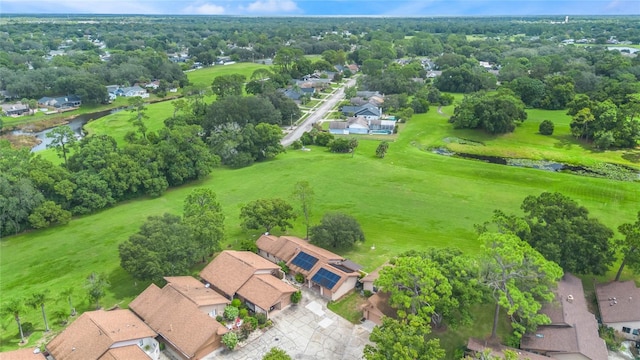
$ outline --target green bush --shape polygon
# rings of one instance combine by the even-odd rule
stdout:
[[[616,333],[614,329],[605,325],[599,325],[599,333],[600,337],[604,340],[606,345],[608,349],[613,351],[617,351],[621,348],[622,340]]]
[[[554,123],[549,120],[545,120],[540,123],[539,128],[539,133],[543,135],[552,135],[554,131]]]
[[[232,321],[236,319],[238,317],[239,313],[239,309],[236,307],[229,305],[225,307],[224,312],[224,316],[226,320]]]
[[[240,308],[242,304],[240,299],[234,299],[232,300],[230,305],[237,308]]]
[[[364,296],[368,298],[372,296],[374,294],[369,290],[364,290],[363,292]]]
[[[297,291],[291,294],[291,302],[295,304],[299,303],[302,298],[302,295],[300,290]]]
[[[219,315],[217,316],[216,317],[216,321],[220,322],[221,324],[224,320],[223,316]]]
[[[34,331],[34,327],[32,323],[30,322],[24,322],[23,324],[22,322],[22,327],[23,333],[25,337],[29,337]],[[18,336],[19,338],[20,334],[18,331]]]
[[[276,264],[280,266],[282,271],[286,274],[289,274],[290,270],[290,269],[286,264],[284,261],[280,261]]]
[[[248,317],[248,309],[244,308],[241,308],[239,312],[239,317],[242,319],[246,319],[244,318]]]
[[[267,322],[267,318],[265,314],[263,313],[257,313],[255,316],[259,325],[262,325],[266,323]]]
[[[258,321],[256,317],[247,316],[249,317],[245,318],[245,322],[251,325],[253,331],[254,330],[258,327]]]
[[[297,150],[301,149],[303,146],[302,142],[299,140],[295,140],[291,145],[292,149]]]
[[[222,336],[222,342],[229,350],[233,350],[237,345],[239,340],[237,334],[233,332],[228,332]]]
[[[295,276],[295,281],[299,283],[304,283],[305,279],[303,274],[299,273],[298,272]]]

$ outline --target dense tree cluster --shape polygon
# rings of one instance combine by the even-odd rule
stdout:
[[[499,92],[497,93],[479,93],[466,96],[463,100],[460,105],[455,108],[454,114],[450,119],[455,128],[459,128],[482,129],[490,133],[495,134],[505,133],[514,131],[517,124],[522,122],[527,119],[527,114],[524,110],[524,106],[520,100],[506,92]]]
[[[208,175],[219,162],[199,136],[200,129],[197,125],[162,129],[147,142],[130,144],[120,148],[114,139],[107,135],[90,136],[82,140],[68,159],[67,165],[57,166],[39,156],[33,156],[27,149],[13,150],[7,142],[0,142],[0,198],[7,200],[0,202],[0,235],[15,234],[30,227],[39,228],[58,223],[67,223],[72,214],[86,214],[110,206],[119,201],[144,195],[159,196],[170,186],[176,186]]]

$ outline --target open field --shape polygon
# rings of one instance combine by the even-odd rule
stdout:
[[[242,204],[259,198],[278,197],[289,199],[294,184],[301,180],[308,180],[316,193],[312,222],[317,222],[326,211],[341,211],[355,216],[363,227],[367,240],[344,255],[372,270],[396,254],[411,249],[422,249],[432,246],[455,246],[470,254],[480,249],[472,226],[487,220],[495,208],[517,213],[524,197],[547,191],[559,191],[575,199],[608,226],[614,228],[624,222],[632,222],[639,208],[640,190],[638,184],[490,164],[432,154],[426,149],[445,145],[455,151],[513,157],[536,158],[586,164],[603,161],[620,163],[638,167],[638,151],[592,152],[573,140],[569,134],[569,117],[562,111],[527,110],[530,118],[511,135],[493,136],[470,130],[453,130],[445,115],[453,113],[453,106],[442,108],[443,116],[433,106],[428,114],[416,115],[402,127],[397,137],[382,137],[392,142],[385,159],[377,159],[374,152],[380,141],[363,135],[355,156],[329,153],[326,148],[312,147],[310,152],[290,150],[276,159],[241,169],[216,169],[208,178],[169,191],[159,198],[145,198],[122,203],[93,215],[76,218],[66,225],[6,238],[0,242],[0,291],[2,303],[12,298],[23,298],[36,291],[48,289],[54,297],[69,285],[76,288],[75,303],[79,310],[90,310],[82,284],[92,270],[105,273],[112,285],[102,303],[106,307],[117,305],[124,307],[149,284],[136,282],[119,267],[117,245],[135,232],[148,216],[169,212],[180,215],[183,199],[196,187],[208,187],[216,192],[225,212],[227,234],[226,247],[237,248],[242,240],[257,239],[259,232],[241,230],[238,217]],[[108,133],[123,145],[125,133],[134,128],[129,121],[131,113],[123,111],[90,123],[86,127],[92,133]],[[157,130],[174,111],[170,101],[148,105],[147,124],[150,131]],[[10,316],[0,322],[0,352],[17,348],[17,326]],[[209,68],[189,73],[203,83],[209,84],[216,69],[235,69],[250,74],[262,64],[238,64]],[[34,323],[36,330],[28,342],[31,347],[42,335],[42,319],[38,310],[30,309],[23,314],[23,321]],[[444,347],[453,348],[468,329],[440,334]],[[555,135],[547,137],[537,134],[538,122],[548,118],[556,123]],[[444,142],[448,136],[482,141],[486,146],[471,146]],[[65,302],[49,302],[47,306],[47,315],[66,308]],[[288,234],[304,235],[303,220],[299,218]],[[59,161],[52,149],[39,153],[49,159]],[[50,319],[55,331],[61,329],[54,320]]]
[[[235,63],[237,64],[225,65],[218,65],[204,68],[188,72],[187,76],[190,82],[194,85],[201,85],[210,86],[214,78],[221,75],[238,74],[243,74],[248,80],[255,70],[263,68],[267,69],[271,66],[254,63]]]

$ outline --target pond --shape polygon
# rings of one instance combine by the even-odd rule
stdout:
[[[604,163],[593,166],[587,166],[566,164],[558,162],[543,160],[521,159],[463,153],[456,153],[446,148],[441,147],[431,149],[431,152],[439,155],[450,156],[466,159],[477,160],[494,164],[529,168],[557,172],[565,172],[580,175],[604,178],[623,181],[640,181],[640,170],[622,165],[609,163]]]
[[[85,135],[82,127],[88,122],[122,110],[121,107],[117,109],[109,110],[93,113],[80,115],[69,121],[69,123],[61,126],[69,126],[74,132],[77,139],[82,139]],[[57,127],[53,127],[42,131],[33,133],[31,132],[25,132],[21,130],[16,130],[11,133],[15,135],[24,135],[35,136],[39,141],[38,145],[34,146],[31,150],[31,152],[35,152],[43,150],[47,148],[47,145],[51,143],[52,140],[45,135]]]

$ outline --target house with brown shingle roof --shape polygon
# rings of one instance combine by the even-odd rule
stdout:
[[[302,274],[305,279],[305,286],[316,291],[322,296],[330,300],[337,300],[355,288],[360,275],[359,270],[360,266],[332,252],[309,243],[305,240],[291,236],[283,236],[263,235],[256,241],[260,256],[275,263],[284,261],[290,269],[292,274]]]
[[[566,273],[558,284],[555,299],[550,303],[543,305],[541,312],[547,315],[551,320],[551,324],[539,326],[535,333],[525,334],[521,340],[521,349],[527,351],[551,357],[560,360],[568,359],[601,360],[608,360],[608,353],[604,342],[598,335],[598,324],[593,314],[588,311],[581,279]]]
[[[513,348],[498,344],[492,344],[482,340],[473,338],[469,338],[466,346],[470,353],[473,355],[487,351],[493,356],[499,358],[505,358],[505,352],[510,351],[516,354],[518,360],[548,360],[553,359],[545,356]]]
[[[155,339],[157,333],[129,310],[118,309],[109,311],[101,310],[86,312],[81,315],[62,332],[47,344],[46,349],[54,360],[103,360],[120,359],[126,354],[126,359],[135,360],[158,360],[160,351],[159,344]]]
[[[224,309],[231,301],[220,294],[191,276],[177,276],[175,277],[163,277],[167,281],[167,285],[172,287],[194,303],[202,312],[214,318],[224,313]]]
[[[290,296],[298,289],[280,280],[283,276],[280,266],[269,261],[252,252],[227,250],[222,252],[211,261],[200,273],[200,277],[214,289],[229,299],[238,298],[244,302],[248,308],[257,313],[263,313],[268,316],[274,311],[283,309],[291,303]]]
[[[42,354],[38,348],[25,348],[22,349],[0,353],[0,360],[46,360],[46,357]]]
[[[614,281],[606,284],[597,284],[595,288],[600,315],[602,323],[616,330],[626,338],[632,340],[640,341],[640,288],[637,287],[634,281],[618,282]]]
[[[389,305],[389,301],[390,293],[382,291],[374,294],[367,299],[367,301],[362,308],[364,318],[371,321],[377,325],[382,325],[382,317],[385,316],[395,318],[397,315],[396,309],[395,309]]]
[[[129,304],[130,309],[155,331],[162,339],[167,348],[176,358],[185,359],[199,359],[209,354],[220,347],[222,335],[226,333],[227,329],[213,318],[205,313],[190,299],[172,286],[166,285],[162,289],[152,284]]]

